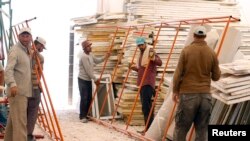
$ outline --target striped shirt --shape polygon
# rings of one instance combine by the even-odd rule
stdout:
[[[34,89],[39,89],[39,83],[41,75],[41,72],[38,71],[38,63],[36,60],[35,56],[34,55],[32,62],[32,79],[33,89],[36,90]],[[37,56],[38,54],[38,58],[40,62],[41,67],[43,68],[44,60],[44,58],[38,51]],[[37,73],[37,71],[38,72],[38,76]]]

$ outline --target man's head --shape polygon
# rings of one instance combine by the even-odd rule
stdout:
[[[205,38],[206,36],[206,28],[203,26],[199,26],[195,28],[194,33],[194,37],[196,38],[200,38],[198,39],[202,38]]]
[[[30,28],[25,27],[21,29],[20,29],[19,33],[18,38],[21,44],[25,47],[29,47],[32,39],[31,30]]]
[[[40,37],[36,37],[36,38],[34,42],[35,45],[37,50],[40,52],[44,51],[42,50],[47,48],[44,47],[46,46],[46,42],[44,38]]]
[[[136,42],[137,48],[138,46],[142,53],[144,51],[146,47],[146,43],[145,38],[141,37],[137,37],[139,38],[136,38]]]
[[[86,40],[84,41],[83,41],[81,45],[82,45],[82,50],[83,48],[84,52],[88,54],[90,51],[91,53],[91,46],[92,44],[90,40]]]

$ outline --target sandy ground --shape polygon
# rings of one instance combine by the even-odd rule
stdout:
[[[68,110],[66,111],[61,111],[57,112],[57,115],[64,138],[65,141],[101,141],[99,140],[106,141],[136,141],[136,139],[130,137],[122,133],[98,124],[92,121],[90,121],[87,123],[82,123],[79,121],[78,114],[73,110]],[[47,133],[42,130],[39,126],[40,125],[36,125],[36,129],[35,129],[34,133],[38,135],[44,135],[44,139],[40,139],[38,140],[45,141],[52,141],[52,140],[47,134]],[[136,132],[137,130],[141,130],[144,128],[140,126],[129,126],[128,130],[131,131]],[[127,128],[123,121],[118,121],[114,123],[117,126],[122,127],[122,130],[123,129]]]

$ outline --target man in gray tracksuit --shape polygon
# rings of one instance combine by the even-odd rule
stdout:
[[[30,45],[32,39],[31,32],[30,28],[22,28],[20,31],[18,36],[19,42],[11,48],[8,54],[7,64],[5,71],[5,82],[7,85],[7,94],[9,101],[9,114],[7,122],[6,133],[5,131],[4,141],[27,141],[27,109],[28,97],[31,97],[32,93],[31,69]]]

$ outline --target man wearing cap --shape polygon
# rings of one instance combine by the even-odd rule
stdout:
[[[8,55],[7,63],[5,71],[5,82],[7,85],[7,94],[9,102],[9,112],[4,141],[27,141],[27,111],[28,97],[32,97],[32,92],[31,69],[31,61],[30,50],[32,37],[30,28],[22,28],[19,32],[18,39],[19,41],[9,50]]]
[[[142,84],[140,92],[140,98],[142,106],[142,113],[143,111],[145,126],[148,119],[149,120],[149,124],[148,125],[145,129],[145,131],[138,131],[139,133],[143,133],[147,131],[147,130],[150,126],[154,118],[154,111],[150,117],[149,116],[150,110],[152,106],[152,100],[151,102],[152,97],[155,93],[155,83],[157,70],[157,66],[161,66],[162,62],[160,58],[155,52],[152,47],[148,46],[147,45],[144,37],[138,37],[136,40],[136,44],[139,49],[140,49],[140,53],[137,57],[137,61],[136,64],[131,66],[131,69],[138,72],[137,85],[140,86],[144,72],[148,64],[148,70],[147,68],[146,76]]]
[[[81,57],[79,61],[79,68],[78,83],[80,94],[81,99],[80,100],[80,113],[79,117],[81,121],[81,122],[85,123],[89,120],[87,120],[87,116],[88,110],[90,106],[92,98],[92,84],[91,80],[93,79],[97,86],[99,83],[99,79],[95,77],[94,72],[94,66],[97,64],[102,62],[110,56],[110,53],[107,53],[104,57],[98,58],[94,56],[91,52],[92,51],[91,48],[92,44],[91,41],[87,40],[86,40],[82,42],[83,55]]]
[[[207,130],[209,122],[212,106],[211,96],[210,91],[210,86],[211,80],[215,81],[219,80],[221,72],[220,72],[218,60],[214,51],[209,47],[204,39],[206,38],[206,30],[204,26],[198,26],[194,31],[193,38],[194,36],[194,41],[189,45],[184,48],[181,53],[177,67],[174,74],[173,81],[173,101],[178,102],[178,106],[175,117],[175,128],[174,132],[173,141],[185,141],[187,133],[194,122],[195,133],[196,137],[195,138],[196,141],[208,141]]]
[[[33,133],[35,126],[36,121],[38,116],[38,112],[39,106],[41,99],[41,89],[39,85],[40,80],[44,62],[44,58],[42,54],[40,53],[45,49],[46,41],[41,37],[36,37],[34,41],[35,48],[36,49],[32,51],[32,77],[33,91],[33,96],[28,98],[27,118],[27,127],[28,137],[28,141],[35,141],[35,139],[33,135]],[[41,68],[39,68],[39,64],[40,63]],[[37,62],[37,58],[39,61],[39,63]]]

